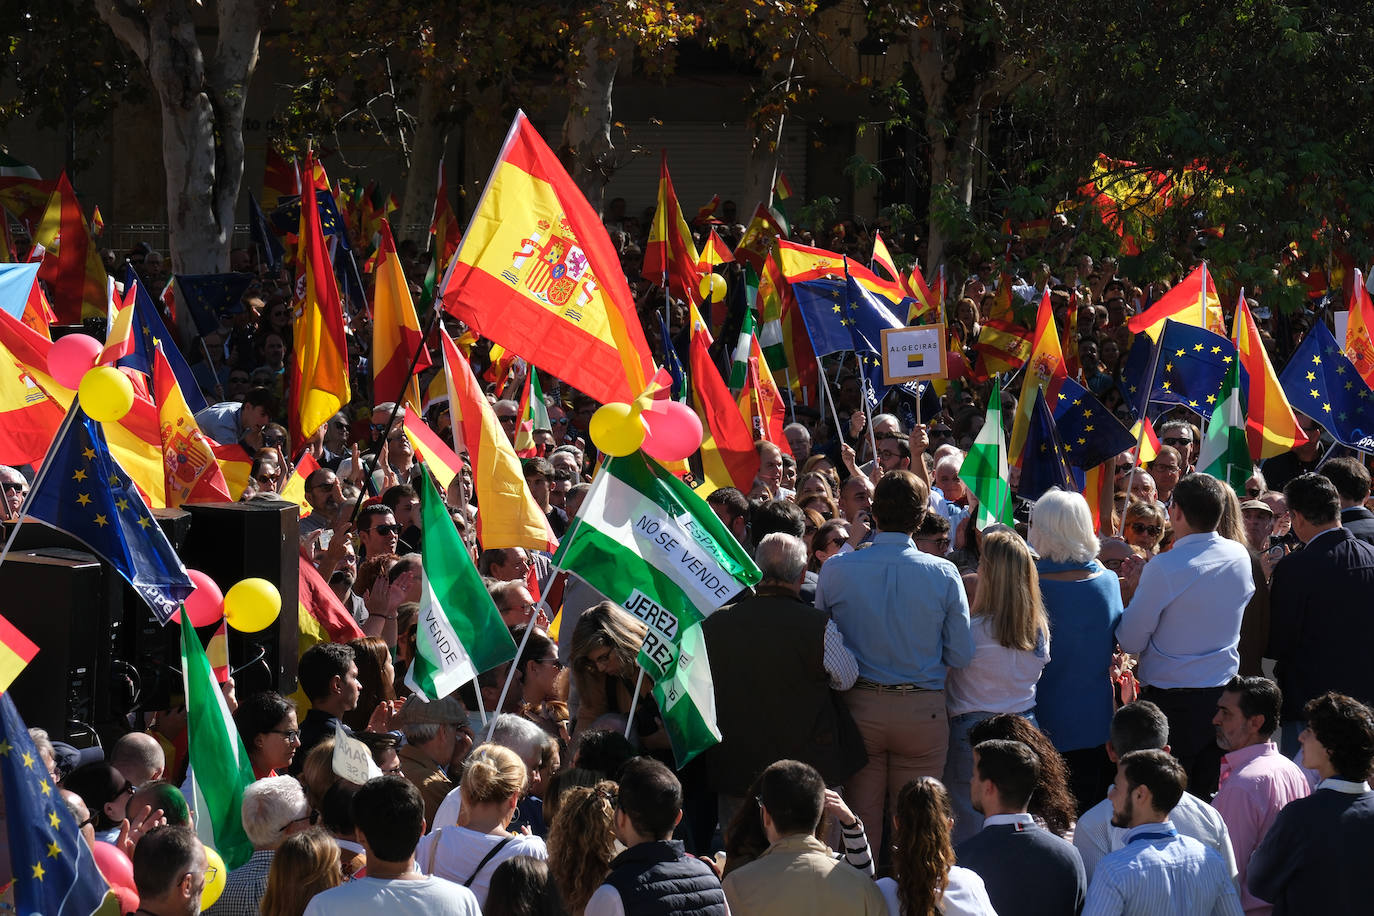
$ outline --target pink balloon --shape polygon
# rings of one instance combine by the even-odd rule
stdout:
[[[141,901],[137,891],[131,886],[112,886],[111,890],[119,903],[120,913],[134,913],[139,910]]]
[[[670,401],[656,403],[641,414],[647,432],[641,448],[645,453],[661,462],[684,460],[700,447],[703,433],[700,418],[687,404]]]
[[[128,856],[114,844],[102,841],[98,841],[92,845],[93,857],[98,868],[109,884],[113,887],[134,887],[134,882],[132,864]]]
[[[224,615],[223,608],[224,596],[218,585],[207,575],[201,571],[188,569],[187,573],[196,588],[184,601],[193,626],[200,627],[218,622]],[[180,623],[180,611],[172,616],[172,622]]]
[[[57,382],[65,387],[74,389],[78,387],[82,377],[89,370],[94,367],[103,347],[100,341],[88,334],[76,333],[64,336],[55,341],[48,355],[48,370]]]

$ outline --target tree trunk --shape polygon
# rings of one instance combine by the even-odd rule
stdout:
[[[237,201],[243,170],[242,122],[248,87],[256,66],[260,33],[272,11],[274,0],[218,0],[217,9],[218,27],[214,52],[207,61],[197,38],[194,9],[186,0],[146,0],[141,4],[124,0],[96,0],[97,13],[142,62],[157,93],[162,122],[162,137],[172,272],[180,273],[217,273],[227,271]]]
[[[412,139],[402,205],[398,220],[392,227],[397,239],[412,237],[423,250],[428,247],[427,235],[432,217],[438,186],[439,166],[444,154],[445,139],[440,122],[441,92],[433,81],[427,81],[421,86],[416,115],[416,128]],[[417,236],[412,233],[411,226],[420,226]]]
[[[611,132],[613,117],[612,92],[621,57],[630,52],[628,44],[620,43],[607,48],[602,36],[592,35],[582,43],[581,63],[572,82],[568,113],[563,126],[563,140],[560,154],[572,178],[597,213],[603,213],[605,187],[616,167]]]

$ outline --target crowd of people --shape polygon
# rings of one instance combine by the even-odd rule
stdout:
[[[547,552],[480,544],[471,467],[462,468],[445,495],[450,515],[520,653],[449,696],[426,702],[406,688],[422,597],[422,463],[395,417],[398,392],[370,391],[367,315],[358,311],[348,325],[354,400],[311,438],[300,548],[360,627],[362,639],[312,646],[298,661],[301,706],[275,692],[224,693],[257,780],[244,792],[241,819],[255,852],[229,875],[211,916],[374,913],[505,914],[1192,914],[1361,912],[1370,887],[1359,860],[1374,844],[1374,675],[1364,656],[1374,632],[1362,610],[1374,585],[1374,519],[1363,457],[1331,454],[1318,421],[1301,418],[1313,441],[1256,467],[1242,494],[1198,470],[1200,419],[1180,409],[1157,418],[1158,454],[1139,468],[1131,452],[1116,457],[1115,503],[1098,525],[1083,495],[1058,489],[1015,504],[1015,525],[976,525],[977,499],[958,474],[987,412],[988,385],[950,384],[935,414],[917,423],[901,390],[870,412],[852,360],[823,361],[839,428],[822,411],[795,404],[782,442],[757,441],[759,471],[750,488],[717,488],[706,501],[759,566],[762,580],[704,621],[721,742],[679,768],[649,679],[636,676],[646,624],[552,564]],[[208,868],[185,797],[185,710],[137,718],[106,756],[73,750],[34,729],[35,742],[90,842],[114,843],[130,855],[142,914],[195,914]],[[192,352],[193,370],[211,405],[196,418],[211,439],[244,444],[254,462],[244,500],[278,498],[294,468],[282,407],[292,350],[291,281],[236,250],[233,265],[256,276],[244,298]],[[1125,323],[1168,286],[1122,277],[1115,262],[1020,247],[1020,263],[977,262],[950,307],[951,348],[970,348],[1003,283],[1023,309],[1049,287],[1083,384],[1129,421],[1121,374],[1134,339]],[[523,461],[525,485],[559,537],[576,515],[596,469],[589,397],[544,379],[548,428],[526,429],[538,454]],[[663,292],[638,276],[647,222],[624,217],[623,202],[605,220],[646,317],[662,305]],[[520,430],[521,367],[488,377],[491,408],[513,445]],[[382,775],[357,785],[332,769],[338,731],[364,742]],[[1276,363],[1304,317],[1280,324],[1255,305]],[[446,443],[455,443],[448,403],[434,398],[423,419]],[[22,471],[0,467],[9,512],[19,511],[28,483]],[[832,234],[830,247],[863,255],[865,232],[849,224]],[[426,262],[413,244],[400,254],[418,299]],[[683,309],[673,306],[668,333],[685,334]],[[148,251],[133,251],[134,269],[148,271]],[[744,228],[724,224],[720,233],[733,244]],[[645,320],[655,349],[670,344]]]

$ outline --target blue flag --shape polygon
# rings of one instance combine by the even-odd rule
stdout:
[[[259,249],[264,264],[271,268],[277,268],[285,254],[285,248],[254,195],[249,190],[250,208],[250,231],[252,240]]]
[[[1279,378],[1279,382],[1292,407],[1317,421],[1340,444],[1365,451],[1374,451],[1374,394],[1347,358],[1324,323],[1318,320],[1294,352]]]
[[[117,366],[133,368],[151,377],[155,345],[160,345],[193,414],[205,408],[207,403],[187,361],[176,346],[175,339],[169,332],[146,288],[139,282],[136,295],[131,351],[117,362]],[[138,279],[132,267],[126,264],[126,285]]]
[[[898,307],[885,298],[865,288],[851,276],[847,276],[845,306],[839,321],[850,331],[851,346],[862,369],[870,407],[877,408],[892,386],[885,385],[882,367],[882,330],[904,327],[904,322],[897,316]],[[911,382],[900,386],[914,397],[921,398],[921,388],[918,383]]]
[[[0,695],[0,775],[3,785],[15,907],[18,913],[51,916],[88,916],[98,911],[114,915],[121,911],[101,874],[73,816],[62,799],[9,694]]]
[[[661,312],[656,311],[663,343],[663,366],[668,372],[672,380],[670,390],[670,398],[675,401],[684,401],[686,397],[686,376],[685,371],[673,346],[669,327],[666,320]]]
[[[1068,491],[1077,491],[1052,414],[1046,403],[1043,391],[1036,389],[1036,398],[1027,433],[1017,493],[1022,498],[1033,501],[1055,486]]]
[[[1144,331],[1136,334],[1122,367],[1118,387],[1125,403],[1129,407],[1135,419],[1139,420],[1145,415],[1151,387],[1149,377],[1155,345]]]
[[[1227,370],[1236,359],[1236,348],[1232,341],[1205,329],[1167,319],[1159,341],[1159,353],[1150,398],[1152,402],[1184,405],[1208,420],[1218,401],[1218,395]]]
[[[797,296],[797,306],[801,309],[802,319],[806,326],[806,336],[811,338],[811,350],[818,356],[825,356],[851,349],[855,344],[849,335],[849,329],[840,323],[845,304],[845,283],[841,278],[825,277],[818,280],[808,280],[804,283],[792,283],[792,292]]]
[[[49,452],[41,477],[21,511],[83,541],[90,549],[119,572],[165,624],[194,587],[176,553],[125,472],[112,457],[100,427],[74,402],[62,429]]]
[[[1053,411],[1053,416],[1067,462],[1075,468],[1090,469],[1122,452],[1135,447],[1136,439],[1090,391],[1073,379],[1067,379],[1060,388]]]
[[[241,313],[245,307],[241,299],[255,277],[246,272],[202,275],[174,275],[178,308],[184,308],[194,323],[197,335],[202,336],[216,331],[221,324],[220,317]]]

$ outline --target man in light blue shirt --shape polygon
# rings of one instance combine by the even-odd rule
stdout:
[[[1179,835],[1168,816],[1183,794],[1186,777],[1180,764],[1164,750],[1139,750],[1123,755],[1109,796],[1113,807],[1112,826],[1126,828],[1124,846],[1101,859],[1090,884],[1083,916],[1243,916],[1243,911],[1228,869],[1216,852],[1194,839]]]
[[[1226,501],[1225,483],[1200,472],[1181,479],[1174,489],[1168,515],[1176,535],[1173,549],[1152,559],[1141,569],[1138,563],[1122,567],[1130,600],[1117,627],[1117,638],[1122,650],[1140,656],[1136,676],[1144,686],[1140,696],[1157,704],[1168,718],[1173,753],[1186,769],[1190,791],[1207,801],[1216,792],[1221,756],[1211,723],[1222,688],[1239,670],[1238,644],[1242,617],[1255,589],[1250,556],[1245,545],[1221,536],[1216,530]]]
[[[910,538],[927,510],[928,487],[909,470],[884,473],[874,490],[871,511],[878,530],[870,546],[830,558],[822,568],[816,594],[815,606],[831,615],[858,662],[859,680],[844,696],[863,737],[870,762],[847,783],[848,803],[870,830],[881,830],[883,805],[909,780],[927,775],[937,778],[943,773],[948,741],[944,691],[946,668],[967,666],[975,651],[962,579],[953,563],[920,551]]]

